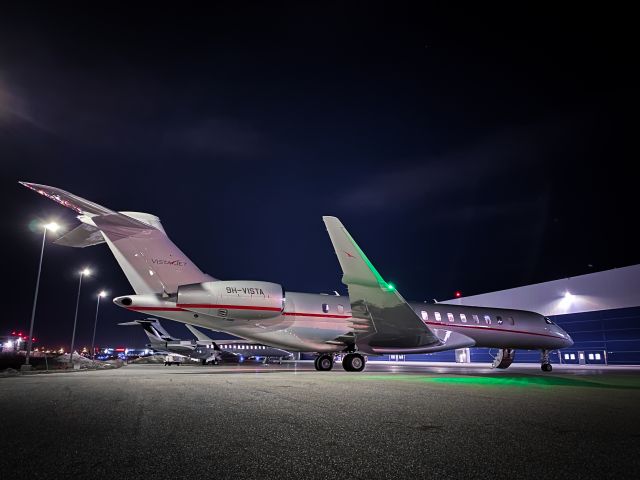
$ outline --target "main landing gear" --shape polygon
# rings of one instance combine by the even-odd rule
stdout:
[[[542,371],[549,372],[553,371],[552,370],[552,366],[549,359],[549,355],[550,351],[548,350],[542,350],[541,353],[541,367]]]
[[[343,357],[342,364],[345,371],[352,372],[361,372],[365,367],[365,357],[358,353],[348,353]]]
[[[319,371],[330,371],[333,367],[334,362],[333,359],[333,355],[327,354],[321,354],[316,357],[314,363],[315,369]]]
[[[515,357],[515,349],[500,349],[494,360],[492,364],[492,368],[505,369],[509,367],[513,361]]]
[[[342,363],[344,370],[348,372],[360,372],[364,370],[366,362],[365,357],[361,354],[351,352],[353,353],[348,353],[343,356]],[[314,362],[315,369],[319,371],[328,371],[332,369],[334,364],[334,358],[332,354],[328,354],[319,354],[316,358]]]

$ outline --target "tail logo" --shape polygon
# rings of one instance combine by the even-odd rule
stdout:
[[[153,264],[162,265],[183,266],[184,266],[188,263],[187,262],[179,260],[170,260],[164,259],[152,258],[151,260]]]

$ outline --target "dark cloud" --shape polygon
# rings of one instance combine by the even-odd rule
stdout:
[[[560,122],[556,119],[548,123],[516,128],[504,128],[462,149],[454,148],[444,154],[436,154],[422,158],[400,159],[390,163],[383,173],[363,174],[357,183],[338,198],[343,207],[359,211],[388,211],[401,210],[419,204],[430,204],[439,206],[439,216],[444,217],[456,211],[497,212],[512,211],[519,201],[525,204],[534,202],[547,187],[548,181],[546,175],[549,169],[548,159],[554,157],[553,152],[558,146],[559,135],[566,136],[570,131],[574,134],[580,130],[581,120],[577,119],[571,125],[567,122],[559,129]]]
[[[214,156],[225,155],[248,158],[265,153],[268,144],[264,136],[247,125],[239,125],[234,120],[226,118],[208,118],[194,125],[168,129],[163,135],[163,143],[178,150]]]

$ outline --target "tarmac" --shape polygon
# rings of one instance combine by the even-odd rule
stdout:
[[[561,366],[549,374],[532,367],[514,365],[501,372],[484,366],[387,364],[369,363],[364,373],[347,373],[337,366],[332,372],[316,372],[308,362],[294,362],[281,365],[178,366],[132,365],[112,370],[24,375],[0,379],[0,472],[8,478],[56,478],[80,475],[115,478],[274,478],[552,478],[640,478],[640,369]]]

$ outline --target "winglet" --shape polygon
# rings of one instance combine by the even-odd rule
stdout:
[[[391,292],[395,291],[394,285],[385,281],[380,274],[357,244],[338,218],[330,216],[323,216],[323,220],[327,229],[339,262],[343,272],[342,282],[346,285],[353,284],[357,284],[365,286],[378,286],[383,290]]]

